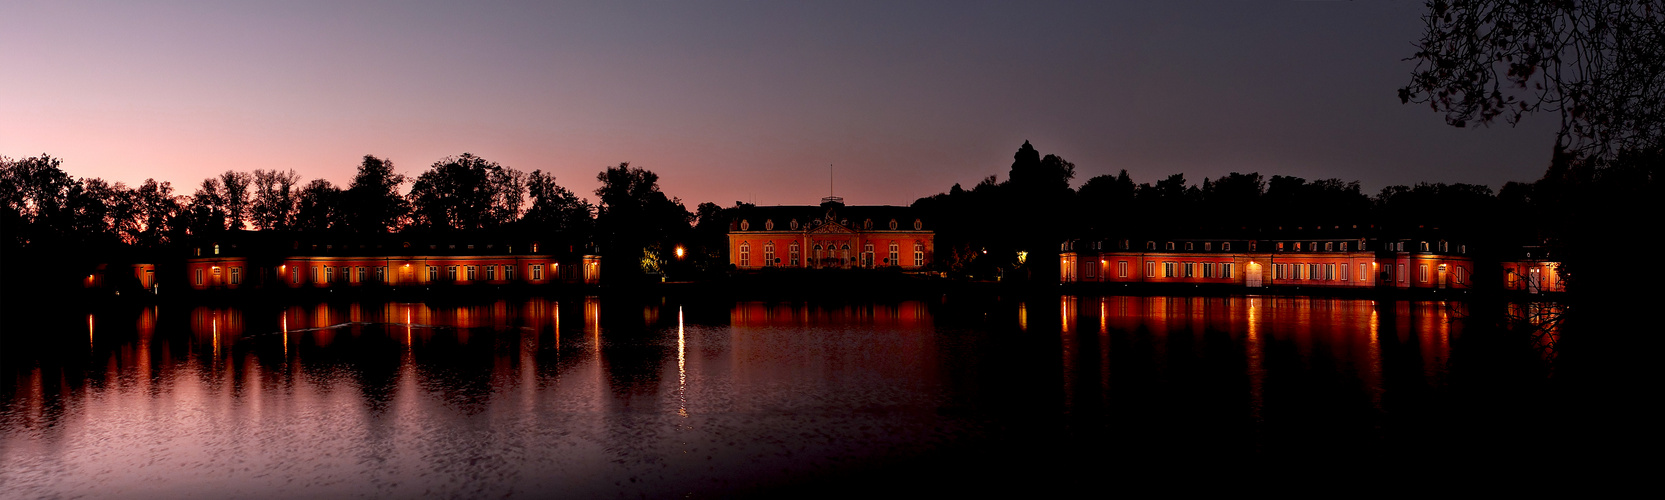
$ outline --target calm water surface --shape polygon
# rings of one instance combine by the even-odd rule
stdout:
[[[146,306],[49,315],[7,345],[0,398],[0,497],[609,496],[862,491],[900,486],[930,491],[948,484],[974,493],[985,487],[1060,488],[1150,480],[1187,471],[1263,470],[1286,464],[1318,466],[1440,463],[1497,452],[1523,440],[1553,361],[1541,338],[1474,328],[1465,303],[1286,297],[1077,297],[1030,300],[943,297],[895,301],[630,299],[607,297],[540,298],[447,304],[361,303],[226,307]]]

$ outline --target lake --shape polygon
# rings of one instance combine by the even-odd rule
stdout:
[[[1467,302],[1280,296],[1074,296],[1030,298],[948,295],[879,300],[576,296],[428,303],[343,302],[226,306],[117,306],[39,313],[26,329],[9,327],[0,393],[0,497],[632,497],[1025,491],[1047,493],[1095,486],[1110,491],[1200,475],[1223,489],[1248,476],[1320,481],[1334,473],[1427,467],[1530,451],[1555,368],[1554,337],[1494,328],[1489,317],[1543,312],[1544,304],[1512,304],[1507,311],[1473,311]]]

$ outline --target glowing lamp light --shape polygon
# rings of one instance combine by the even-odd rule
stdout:
[[[675,249],[675,253],[676,257],[680,259],[684,257],[685,253],[684,246],[678,245]]]

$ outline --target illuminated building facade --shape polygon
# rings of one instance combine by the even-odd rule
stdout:
[[[264,235],[203,243],[192,248],[193,256],[184,261],[185,284],[192,290],[285,289],[331,289],[433,287],[461,287],[499,285],[598,284],[600,280],[600,257],[563,246],[558,252],[535,241],[521,241],[463,235],[416,238],[387,235],[371,238],[309,238]]]
[[[934,250],[934,232],[911,208],[896,206],[845,206],[839,197],[827,197],[820,206],[782,206],[746,207],[738,210],[729,225],[728,237],[729,263],[735,270],[750,271],[777,268],[812,269],[859,269],[898,268],[902,270],[922,270],[931,264]]]
[[[1189,239],[1179,240],[1121,240],[1064,243],[1059,262],[1062,283],[1153,283],[1237,286],[1250,288],[1277,287],[1440,289],[1466,290],[1473,288],[1473,259],[1466,255],[1466,248],[1443,241],[1378,240],[1364,239],[1236,240]]]

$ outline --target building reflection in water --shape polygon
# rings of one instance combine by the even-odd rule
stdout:
[[[1175,429],[1219,443],[1266,442],[1257,431],[1381,427],[1383,414],[1437,399],[1408,397],[1446,385],[1466,311],[1458,303],[1296,297],[1061,297],[1054,317],[1045,302],[996,298],[851,302],[809,301],[682,302],[573,296],[455,303],[321,303],[272,307],[147,307],[66,317],[63,330],[73,353],[5,367],[0,436],[0,478],[20,496],[169,496],[192,491],[257,495],[294,482],[315,482],[304,493],[412,496],[438,491],[455,496],[492,496],[559,486],[574,497],[610,494],[616,484],[637,484],[645,494],[677,494],[686,483],[720,491],[741,472],[767,462],[794,473],[877,457],[901,456],[1038,422],[1060,422],[1082,443],[1113,430]],[[1510,313],[1522,317],[1549,314],[1528,304]],[[127,481],[161,474],[168,482]]]

